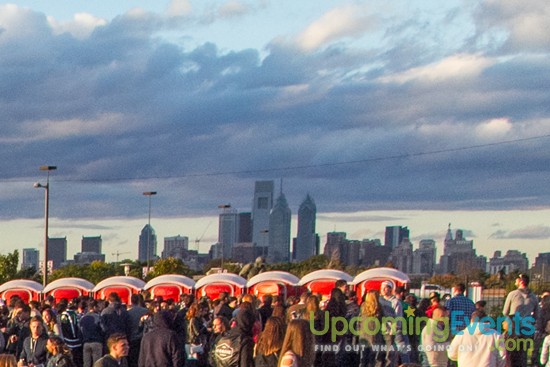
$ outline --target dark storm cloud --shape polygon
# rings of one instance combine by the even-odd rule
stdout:
[[[52,202],[57,201],[57,217],[129,216],[142,215],[144,190],[160,191],[155,200],[163,215],[213,214],[222,200],[242,210],[249,210],[254,180],[284,178],[284,190],[294,213],[308,192],[316,199],[318,210],[347,212],[382,209],[496,209],[550,205],[549,174],[550,137],[495,145],[491,144],[549,134],[550,72],[546,54],[514,53],[501,57],[476,53],[426,52],[431,42],[405,47],[415,23],[389,29],[387,37],[399,42],[385,48],[362,50],[337,43],[306,53],[295,44],[272,41],[263,56],[255,49],[221,51],[214,42],[190,49],[158,36],[169,24],[154,14],[126,14],[98,27],[86,37],[54,32],[44,15],[16,8],[9,22],[0,17],[0,54],[0,98],[3,131],[0,135],[2,217],[41,216],[41,192],[32,189],[32,182],[45,179],[37,167],[45,163],[60,166],[52,175]],[[457,150],[471,145],[481,148]]]

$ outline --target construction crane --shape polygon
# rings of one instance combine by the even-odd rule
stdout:
[[[199,251],[199,246],[200,242],[204,236],[206,232],[212,223],[212,220],[211,220],[206,227],[200,237],[199,237],[195,239],[195,248],[198,253]]]
[[[111,253],[112,256],[116,256],[116,263],[120,262],[119,261],[119,256],[122,255],[131,253],[129,252],[119,252],[117,249],[117,252],[113,253]]]

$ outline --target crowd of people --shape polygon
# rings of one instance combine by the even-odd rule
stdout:
[[[128,305],[124,305],[116,293],[111,293],[106,301],[84,298],[56,302],[51,296],[41,302],[33,301],[26,303],[14,296],[0,308],[0,367],[224,367],[285,367],[456,366],[526,366],[528,356],[525,350],[507,348],[510,342],[528,338],[534,342],[530,361],[533,366],[549,366],[550,338],[550,293],[546,292],[540,301],[529,289],[529,278],[521,273],[516,282],[517,289],[508,294],[502,313],[507,317],[507,329],[502,333],[487,316],[484,302],[474,303],[466,297],[464,284],[455,284],[452,297],[444,301],[436,291],[421,300],[389,281],[382,282],[380,289],[368,291],[360,302],[344,280],[336,281],[328,299],[305,291],[298,297],[283,298],[276,295],[264,295],[257,299],[254,295],[246,294],[238,298],[222,292],[216,299],[198,298],[184,293],[177,302],[159,297],[145,300],[142,294],[132,295]],[[536,320],[532,330],[519,327],[514,324],[526,316]]]

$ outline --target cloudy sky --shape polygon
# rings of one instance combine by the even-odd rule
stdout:
[[[330,230],[346,231],[354,239],[382,237],[385,225],[408,225],[414,241],[432,237],[441,245],[448,224],[465,230],[483,255],[491,255],[495,249],[518,249],[528,253],[531,263],[538,252],[548,251],[550,232],[550,3],[546,0],[380,1],[195,0],[145,1],[24,0],[0,4],[0,225],[3,253],[17,248],[42,246],[43,191],[32,188],[34,181],[45,181],[45,173],[37,169],[43,164],[59,166],[51,177],[51,236],[68,236],[70,256],[78,250],[81,236],[102,235],[108,258],[117,250],[137,257],[137,237],[147,218],[147,200],[141,192],[153,190],[159,193],[152,199],[152,222],[159,236],[187,235],[203,249],[216,240],[218,204],[229,203],[240,211],[250,211],[255,179],[281,180],[293,214],[308,192],[316,201],[319,214],[318,232],[323,236]]]

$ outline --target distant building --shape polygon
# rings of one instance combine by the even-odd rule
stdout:
[[[143,227],[143,228],[139,237],[138,248],[138,261],[143,262],[151,261],[156,258],[157,248],[157,238],[153,227],[148,224]]]
[[[528,260],[526,254],[520,252],[516,250],[508,250],[504,258],[501,251],[495,251],[493,257],[489,261],[488,270],[489,274],[493,275],[503,271],[505,275],[514,271],[525,272],[528,270],[529,266]]]
[[[223,212],[219,215],[218,238],[218,243],[223,246],[220,250],[223,250],[223,257],[228,260],[231,256],[233,245],[237,242],[239,234],[239,216],[236,210],[232,209],[229,207],[223,209]]]
[[[102,240],[101,236],[97,236],[87,237],[83,236],[81,242],[81,252],[84,253],[94,253],[101,254],[102,252]]]
[[[40,261],[39,256],[39,250],[34,248],[24,248],[22,252],[22,263],[21,267],[22,269],[33,268],[37,270],[39,270],[39,265]]]
[[[105,262],[105,255],[100,253],[92,252],[82,252],[74,255],[74,262],[75,264],[84,265],[90,264],[95,261]]]
[[[242,212],[238,214],[238,238],[237,243],[243,243],[252,242],[252,214],[249,212]]]
[[[539,253],[535,260],[534,268],[533,269],[534,273],[533,276],[537,278],[540,274],[540,279],[545,282],[550,281],[550,251],[545,253]]]
[[[290,258],[290,247],[291,225],[291,211],[281,188],[281,191],[270,214],[269,221],[269,248],[267,256],[267,262],[272,263],[289,262]]]
[[[473,240],[466,240],[462,230],[457,230],[455,238],[453,240],[450,224],[449,225],[444,242],[444,252],[440,259],[439,270],[440,273],[466,273],[477,270],[486,271],[486,258],[482,256],[477,256],[473,244]]]
[[[400,244],[393,248],[391,253],[390,260],[395,267],[399,270],[407,274],[411,274],[413,271],[413,246],[408,237],[404,237]]]
[[[434,274],[436,267],[436,245],[434,240],[430,239],[425,239],[420,241],[418,249],[414,250],[413,255],[413,269],[412,273],[420,275],[430,276]]]
[[[50,262],[51,260],[53,265],[52,270],[59,268],[67,259],[67,240],[65,236],[61,238],[48,238],[48,246],[47,257]]]
[[[385,230],[385,246],[390,246],[388,247],[394,248],[403,242],[404,239],[409,239],[409,231],[408,227],[396,226],[387,226]]]
[[[178,235],[176,236],[168,237],[164,237],[164,248],[161,255],[162,258],[166,258],[171,257],[183,260],[186,258],[189,246],[189,238],[186,236],[182,236]]]
[[[293,259],[296,261],[302,261],[319,254],[319,238],[316,232],[316,206],[314,201],[309,194],[308,194],[300,206],[298,211],[297,228],[297,236],[294,243],[293,254]],[[327,237],[327,244],[329,241]]]
[[[252,242],[256,244],[259,247],[267,247],[268,242],[267,239],[267,232],[269,229],[269,219],[271,210],[273,206],[274,181],[256,181],[254,195],[252,211],[252,222],[253,226],[252,237]]]

